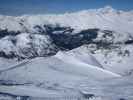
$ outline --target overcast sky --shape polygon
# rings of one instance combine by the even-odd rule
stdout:
[[[0,0],[0,14],[13,15],[31,14],[37,14],[54,13],[59,13],[70,12],[82,10],[87,9],[99,8],[103,7],[107,5],[109,5],[116,9],[129,10],[133,9],[133,0]]]

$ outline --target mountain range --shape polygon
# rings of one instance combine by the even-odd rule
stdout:
[[[133,94],[132,87],[132,77],[133,67],[132,69],[133,61],[133,11],[127,11],[117,10],[107,5],[106,7],[98,9],[93,9],[85,10],[77,12],[60,14],[34,15],[10,16],[0,15],[0,86],[0,93],[2,93],[1,98],[5,95],[10,94],[11,98],[22,97],[26,96],[30,97],[34,100],[40,100],[40,98],[50,96],[67,96],[71,94],[80,96],[82,93],[84,97],[86,93],[90,96],[94,96],[96,100],[100,97],[100,100],[131,100]],[[125,92],[123,88],[127,89],[128,92]],[[115,89],[112,89],[114,85]]]

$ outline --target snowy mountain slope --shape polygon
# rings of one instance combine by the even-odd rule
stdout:
[[[74,80],[79,77],[88,77],[92,78],[92,77],[97,79],[101,79],[115,77],[119,77],[121,76],[114,73],[112,73],[96,66],[96,64],[94,65],[88,64],[84,62],[81,61],[83,60],[76,59],[76,58],[72,56],[68,56],[65,54],[63,55],[63,53],[59,53],[55,56],[44,58],[39,58],[33,59],[30,63],[26,63],[27,61],[21,64],[20,62],[20,68],[17,64],[15,68],[8,68],[10,69],[2,72],[1,73],[0,79],[3,80],[12,80],[16,82],[24,82],[24,80],[27,84],[27,81],[34,82],[43,81],[43,79],[46,80],[53,81],[51,80],[58,81],[62,81],[61,83],[65,83],[63,81],[70,80],[67,82]],[[55,80],[55,77],[51,78],[49,77],[54,76],[54,74],[55,74],[57,78]],[[94,62],[90,60],[90,62],[95,63],[95,60]],[[95,74],[99,74],[98,76]],[[59,57],[61,57],[62,55],[62,58]],[[15,78],[12,78],[13,77]],[[58,79],[60,80],[57,80]]]
[[[114,9],[110,7],[105,7],[105,8],[86,10],[73,13],[44,15],[36,15],[10,16],[6,16],[0,15],[0,44],[0,83],[2,86],[2,91],[4,92],[16,94],[17,92],[22,95],[24,91],[28,94],[25,95],[31,95],[33,94],[26,91],[30,91],[35,93],[39,90],[43,95],[43,93],[51,91],[51,93],[59,94],[68,93],[72,93],[69,91],[77,92],[85,95],[86,90],[87,94],[107,97],[108,99],[103,98],[102,100],[115,100],[113,99],[120,100],[121,97],[126,99],[128,97],[129,100],[133,93],[132,88],[132,78],[126,77],[123,76],[130,75],[132,77],[133,69],[133,29],[133,11],[119,11]],[[25,87],[22,92],[23,86],[26,87],[31,86],[31,88],[27,89]],[[12,91],[10,90],[14,88],[15,86],[16,90]],[[32,86],[35,87],[33,90],[31,90]],[[14,87],[10,87],[12,84]],[[44,91],[40,91],[40,87],[42,90]]]
[[[85,94],[89,93],[90,94],[95,94],[95,96],[103,97],[104,98],[100,100],[118,100],[122,99],[127,100],[132,100],[133,98],[133,91],[132,87],[133,83],[132,82],[132,78],[130,77],[120,77],[122,78],[117,78],[104,80],[99,82],[90,81],[88,80],[89,81],[84,81],[84,82],[80,84],[80,88],[83,93]]]
[[[96,45],[95,45],[89,44],[91,45],[84,45],[74,50],[77,52],[84,52],[86,55],[90,53],[91,51],[92,53],[92,54],[102,66],[104,68],[113,72],[123,75],[123,76],[132,74],[132,72],[133,66],[132,68],[133,62],[132,64],[133,56],[133,45],[124,45],[124,44],[120,46],[118,46],[118,48],[107,49],[101,48],[103,49],[96,49]]]
[[[51,57],[41,58],[36,58],[31,60],[31,62],[18,68],[10,70],[6,72],[1,73],[0,78],[0,80],[4,80],[9,81],[8,85],[0,85],[0,92],[15,95],[22,96],[26,96],[34,98],[40,98],[38,97],[44,98],[49,97],[53,98],[57,97],[72,96],[79,97],[79,95],[84,95],[86,94],[91,95],[91,94],[95,97],[97,97],[104,98],[100,100],[118,100],[121,98],[127,99],[128,100],[132,100],[132,91],[133,93],[132,87],[133,83],[131,77],[121,77],[117,74],[107,71],[98,67],[90,67],[93,66],[83,62],[77,58],[76,60],[76,58],[70,52],[69,59],[69,63],[66,59],[67,55],[68,52],[63,55],[62,51],[62,55],[61,52],[56,55]],[[60,60],[59,56],[63,56],[62,60],[61,58]],[[80,61],[76,62],[78,60],[77,59]],[[75,58],[75,63],[74,61]]]
[[[17,63],[17,61],[10,59],[6,60],[8,59],[0,58],[0,70],[3,70],[16,63]]]
[[[62,49],[71,49],[76,48],[84,44],[88,44],[93,43],[100,45],[98,43],[102,41],[104,44],[117,43],[117,44],[122,43],[126,43],[128,44],[133,42],[133,38],[132,34],[133,30],[132,28],[133,24],[133,15],[132,11],[124,12],[126,11],[119,11],[107,6],[107,7],[99,9],[86,10],[73,13],[69,13],[56,15],[57,14],[45,15],[30,15],[16,16],[18,17],[12,16],[5,16],[1,15],[0,18],[0,41],[2,45],[0,45],[0,55],[1,57],[12,58],[17,58],[21,59],[28,58],[32,58],[38,56],[54,55],[58,50]],[[95,41],[93,40],[96,39]]]
[[[118,78],[121,77],[121,76],[112,72],[110,72],[104,69],[100,68],[100,66],[96,66],[97,64],[91,59],[89,60],[90,64],[88,63],[83,62],[82,60],[75,57],[73,56],[75,55],[70,55],[69,52],[65,53],[66,52],[58,52],[57,55],[49,57],[43,58],[36,58],[27,63],[27,61],[23,61],[23,62],[19,64],[2,71],[1,70],[0,77],[1,82],[0,92],[4,93],[8,93],[14,95],[27,96],[38,97],[57,96],[69,95],[74,92],[73,96],[74,95],[78,95],[77,96],[80,94],[78,89],[80,89],[76,87],[80,86],[81,83],[88,79],[95,82],[96,81],[106,79]],[[32,95],[32,93],[37,93],[35,92],[40,92],[35,95]],[[26,88],[25,84],[29,84],[28,88]],[[5,84],[8,84],[8,86],[5,86]],[[14,85],[14,87],[9,85]],[[21,86],[19,88],[19,85],[23,85]],[[31,88],[29,87],[31,84]],[[35,87],[35,88],[33,87],[34,85]],[[13,89],[13,91],[10,90]],[[70,91],[71,89],[71,93]],[[45,93],[46,91],[46,95]]]
[[[84,63],[98,67],[103,68],[101,65],[91,54],[87,55],[86,53],[82,52],[76,52],[76,49],[74,53],[74,50],[73,50],[66,52],[60,51],[54,56],[57,57],[59,59],[64,61],[65,62],[70,63],[74,63],[74,61],[76,65],[79,61],[80,62]]]
[[[131,82],[132,78],[127,77],[125,78],[119,78],[100,81],[92,80],[85,80],[81,82],[80,83],[77,88],[80,91],[72,91],[71,89],[67,89],[65,92],[61,91],[53,90],[32,86],[26,86],[21,85],[13,86],[5,86],[1,85],[1,92],[5,93],[16,96],[20,96],[24,97],[24,96],[28,98],[33,98],[30,100],[43,100],[45,98],[49,98],[57,100],[59,100],[59,97],[61,100],[65,100],[66,97],[67,99],[68,100],[69,100],[69,97],[73,100],[80,98],[82,98],[81,100],[88,100],[84,98],[83,98],[83,94],[86,95],[88,94],[88,96],[91,95],[89,96],[93,95],[94,96],[89,99],[96,100],[97,100],[98,97],[100,100],[118,100],[123,99],[132,100],[133,98],[133,93],[132,86],[133,82],[132,81]],[[8,99],[11,100],[15,100],[13,99]],[[126,90],[128,91],[125,91]]]
[[[45,98],[49,98],[51,97],[56,98],[61,97],[59,98],[71,95],[76,97],[78,94],[80,98],[80,95],[77,91],[77,94],[75,90],[74,92],[76,93],[71,92],[71,93],[70,95],[70,91],[67,93],[65,93],[62,91],[53,90],[41,88],[34,86],[25,86],[21,85],[17,86],[5,86],[1,85],[1,89],[0,92],[4,94],[4,93],[7,94],[5,93],[10,94],[11,94],[15,96],[15,95],[18,96],[23,97],[25,96],[26,97],[27,95],[27,99],[29,97],[34,98],[30,100],[43,100]]]

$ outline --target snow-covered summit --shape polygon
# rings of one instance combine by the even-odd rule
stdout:
[[[77,30],[81,30],[91,28],[96,28],[112,30],[119,32],[126,32],[131,33],[133,30],[132,31],[133,21],[133,14],[131,14],[127,12],[122,12],[112,9],[114,8],[108,7],[104,7],[106,8],[103,8],[95,10],[86,10],[73,13],[68,13],[60,15],[43,15],[22,17],[23,20],[24,18],[29,26],[33,27],[35,25],[53,24],[58,24],[62,26],[69,26]]]
[[[58,24],[62,26],[69,26],[77,30],[88,29],[88,28],[92,28],[109,29],[116,31],[125,32],[131,33],[133,30],[132,31],[133,21],[133,13],[131,13],[131,11],[128,12],[116,10],[109,6],[106,6],[106,7],[98,9],[94,9],[79,11],[79,12],[60,14],[56,14],[38,15],[26,15],[14,17],[12,16],[0,16],[0,29],[7,29],[10,31],[25,31],[26,29],[30,31],[35,31],[34,28],[34,26],[39,25],[42,27],[46,24],[51,24],[55,25]]]

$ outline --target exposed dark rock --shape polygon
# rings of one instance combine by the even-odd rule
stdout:
[[[133,44],[133,40],[128,40],[124,43],[127,44]]]
[[[37,25],[33,27],[36,31],[33,33],[26,33],[30,35],[28,37],[30,42],[23,48],[24,47],[16,48],[20,51],[12,51],[7,54],[5,51],[0,51],[0,57],[9,58],[7,59],[17,58],[21,60],[21,59],[38,57],[41,56],[50,56],[55,54],[60,50],[70,50],[76,48],[85,44],[92,44],[96,45],[96,49],[106,49],[110,50],[114,48],[118,48],[119,47],[112,42],[115,40],[114,31],[106,30],[101,30],[96,28],[94,29],[89,29],[83,30],[77,33],[75,33],[73,28],[69,27],[61,26],[57,24],[58,25],[41,25],[43,26]],[[14,46],[15,47],[17,43],[16,35],[20,34],[20,35],[24,32],[10,32],[7,30],[0,30],[0,38],[2,38],[6,36],[10,36],[9,40]],[[97,40],[97,38],[99,33],[97,32],[101,32],[103,33],[99,40]],[[133,42],[133,40],[129,39],[131,40],[126,41],[125,44],[132,44]],[[33,41],[37,41],[41,43],[41,44],[38,45],[38,43]],[[126,55],[129,55],[128,51],[127,53],[126,51]],[[37,38],[37,35],[39,35],[39,38]],[[23,22],[19,24],[22,24],[23,26]],[[49,41],[49,43],[47,42],[44,41]],[[120,43],[119,44],[120,46]],[[19,54],[20,53],[22,54]]]
[[[93,98],[95,95],[93,94],[83,94],[83,97],[87,99]]]
[[[17,57],[17,55],[13,52],[9,52],[11,53],[7,54],[3,51],[0,51],[0,57],[2,57],[10,59]]]
[[[35,28],[38,32],[39,33],[45,33],[45,31],[41,26],[37,25],[35,27],[34,25],[34,30]]]
[[[73,35],[73,34],[64,34],[65,32],[66,32],[69,33],[67,32],[71,33],[72,31],[71,30],[73,29],[68,29],[70,30],[64,31],[63,30],[64,33],[62,34],[58,34],[50,33],[49,34],[55,44],[60,48],[69,49],[70,50],[78,47],[84,44],[88,44],[89,43],[94,39],[98,36],[97,35],[98,29],[92,29],[84,30],[80,32]]]
[[[6,36],[10,36],[8,35],[12,36],[15,36],[21,33],[21,32],[8,31],[7,29],[3,30],[0,29],[0,38],[2,38]]]

